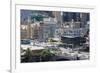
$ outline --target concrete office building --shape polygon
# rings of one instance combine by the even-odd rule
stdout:
[[[47,18],[45,19],[44,17],[44,21],[41,23],[40,24],[39,37],[39,41],[46,41],[50,38],[54,38],[56,28],[57,22],[56,23],[55,18]]]

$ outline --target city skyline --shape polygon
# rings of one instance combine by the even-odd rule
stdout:
[[[57,13],[60,13],[62,16],[62,20],[65,21],[71,21],[73,18],[75,21],[79,20],[79,22],[81,17],[82,19],[82,13],[84,15],[85,13],[87,17],[86,18],[87,21],[90,21],[89,13],[77,12],[70,12],[56,11],[46,11],[32,10],[21,10],[20,15],[21,13],[21,23],[28,19],[28,17],[30,17],[35,14],[41,12],[39,13],[43,13],[50,16],[51,17],[52,17],[56,16],[54,17],[58,16]],[[53,13],[54,15],[52,15]],[[62,13],[64,14],[61,14]],[[54,13],[55,13],[55,14],[54,14]]]
[[[90,15],[89,13],[77,12],[71,12],[53,11],[49,11],[25,10],[21,10],[21,23],[20,21],[21,27],[20,31],[21,35],[21,51],[22,53],[21,58],[21,62],[33,62],[54,61],[58,61],[79,60],[88,60],[89,58],[89,49],[90,51],[89,44],[89,31],[90,19]],[[72,56],[73,52],[75,55]],[[31,58],[30,56],[31,54]],[[28,57],[28,61],[27,59]],[[23,54],[24,53],[26,54]]]

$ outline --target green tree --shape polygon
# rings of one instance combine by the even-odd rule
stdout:
[[[32,50],[29,49],[31,48],[27,48],[27,49],[24,56],[25,56],[25,61],[27,62],[31,62],[32,61],[32,57],[33,55]]]
[[[54,57],[54,54],[50,52],[50,49],[45,49],[41,52],[40,56],[41,60],[49,61],[50,60],[53,55]]]

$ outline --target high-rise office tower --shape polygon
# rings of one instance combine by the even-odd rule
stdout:
[[[32,32],[31,21],[30,17],[29,15],[27,22],[28,27],[27,32],[28,39],[32,39]]]
[[[62,17],[63,13],[62,12],[54,11],[52,13],[55,18],[56,18],[57,24],[57,25],[61,26],[62,24]]]
[[[85,26],[87,23],[87,17],[88,19],[87,15],[89,14],[85,13],[80,13],[80,15],[81,27],[85,27]]]
[[[63,12],[63,21],[65,22],[69,22],[73,19],[75,21],[80,21],[79,17],[80,19],[80,13],[76,12]]]

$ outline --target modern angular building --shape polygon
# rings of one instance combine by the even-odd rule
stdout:
[[[89,21],[89,14],[87,13],[73,13],[69,12],[71,13],[65,13],[64,17],[63,17],[65,24],[64,22],[63,29],[64,31],[62,37],[61,38],[62,42],[67,44],[68,45],[77,46],[75,45],[79,46],[86,42],[86,38],[84,37],[87,33],[89,29],[89,25],[88,27],[89,24],[86,23]]]

